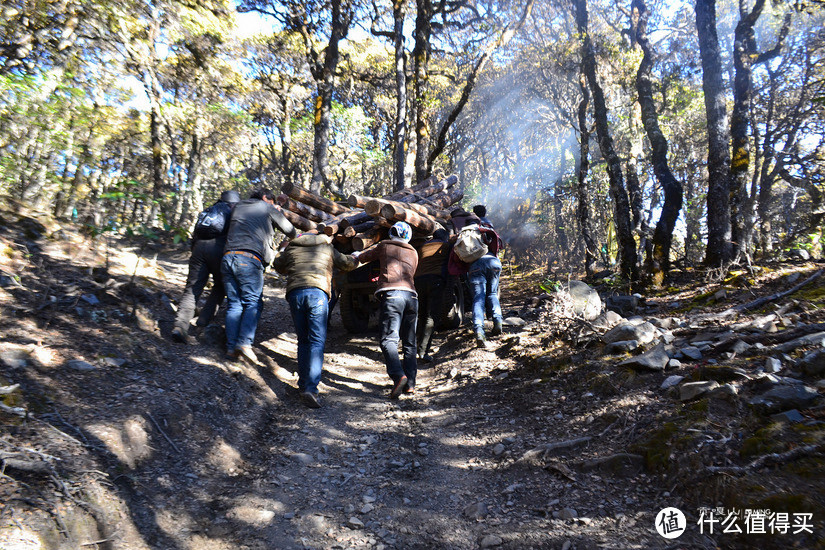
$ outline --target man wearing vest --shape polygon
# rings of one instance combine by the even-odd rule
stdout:
[[[412,228],[405,222],[396,222],[389,230],[390,239],[386,239],[359,254],[353,254],[360,262],[365,264],[378,259],[380,266],[377,295],[381,304],[380,315],[380,345],[384,356],[388,374],[394,383],[389,398],[396,399],[403,393],[414,393],[417,370],[416,347],[416,330],[418,303],[414,282],[414,276],[418,263],[418,253],[409,243],[412,235]],[[399,338],[402,342],[403,354],[403,361],[399,358],[398,349]]]
[[[333,266],[343,271],[351,271],[358,264],[353,257],[342,254],[333,248],[331,237],[312,231],[294,238],[283,251],[274,258],[273,267],[280,273],[287,275],[286,299],[289,303],[298,342],[297,357],[299,378],[298,385],[301,399],[308,408],[321,408],[321,403],[318,394],[318,385],[321,380],[328,321]]]
[[[226,318],[227,358],[232,359],[240,357],[257,364],[257,359],[251,347],[253,343],[263,304],[264,270],[274,258],[274,234],[276,228],[291,238],[296,235],[296,230],[275,204],[275,195],[269,189],[258,189],[251,194],[250,198],[236,204],[232,213],[221,267],[228,304]]]
[[[227,190],[221,194],[218,207],[223,207],[227,213],[227,219],[222,231],[212,238],[201,238],[196,231],[193,235],[188,275],[184,290],[178,304],[178,311],[171,336],[176,340],[187,344],[191,341],[188,333],[191,321],[194,315],[197,303],[211,274],[213,281],[213,287],[197,321],[197,326],[202,327],[208,325],[214,316],[217,309],[223,301],[225,295],[221,269],[221,260],[226,241],[229,214],[233,206],[240,201],[240,196],[235,190]]]

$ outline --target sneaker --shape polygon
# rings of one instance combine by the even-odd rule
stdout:
[[[224,357],[226,359],[224,360],[233,361],[237,361],[239,358],[239,354],[237,349],[235,350],[227,351]]]
[[[493,327],[490,333],[492,337],[493,336],[497,336],[501,334],[502,332],[502,320],[500,319],[494,319],[493,323]]]
[[[301,392],[300,395],[301,400],[306,407],[316,409],[321,408],[321,403],[318,394],[313,393],[309,392]]]
[[[425,354],[425,355],[419,358],[419,362],[420,361],[425,364],[431,363],[433,360],[433,359],[429,354]]]
[[[408,380],[406,376],[403,376],[395,383],[390,395],[390,399],[397,399],[404,390],[407,385]]]
[[[476,331],[476,344],[478,348],[487,348],[488,346],[486,338],[484,332],[480,331]]]
[[[188,344],[192,341],[187,333],[189,332],[181,327],[176,326],[171,333],[173,340],[181,343]]]
[[[240,358],[249,362],[254,365],[259,364],[257,358],[255,354],[250,346],[240,346],[236,348],[235,352],[238,356]]]
[[[407,384],[404,389],[402,393],[409,394],[414,394],[415,392],[415,386],[413,385]]]

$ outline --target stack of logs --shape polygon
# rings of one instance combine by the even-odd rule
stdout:
[[[295,227],[302,231],[317,230],[333,237],[343,251],[360,251],[376,243],[387,235],[387,229],[398,221],[405,221],[412,227],[414,237],[425,237],[442,227],[446,229],[451,207],[463,198],[463,193],[456,184],[458,180],[457,176],[452,175],[440,181],[433,175],[417,185],[380,198],[372,198],[353,194],[348,197],[348,208],[293,184],[285,184],[276,200]]]

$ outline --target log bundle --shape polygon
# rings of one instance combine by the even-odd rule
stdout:
[[[303,231],[316,230],[332,237],[343,249],[360,251],[387,237],[387,229],[398,221],[404,221],[412,227],[416,237],[427,237],[438,229],[446,226],[451,208],[463,198],[463,193],[457,185],[458,179],[454,174],[440,180],[433,175],[415,186],[381,197],[369,197],[353,194],[348,197],[346,206],[315,194],[294,184],[284,185],[277,201],[285,215],[295,227]]]

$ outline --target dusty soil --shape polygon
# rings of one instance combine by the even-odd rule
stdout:
[[[320,410],[304,409],[296,395],[295,336],[280,280],[270,277],[256,347],[260,365],[224,362],[220,329],[206,328],[193,346],[175,343],[168,337],[189,254],[183,246],[85,237],[75,228],[40,219],[23,223],[4,212],[0,220],[2,286],[0,290],[0,387],[20,386],[1,398],[0,548],[224,549],[355,548],[751,548],[811,548],[825,545],[821,405],[802,410],[805,423],[779,424],[749,408],[745,398],[682,400],[659,386],[672,373],[701,381],[724,367],[759,371],[765,356],[727,357],[721,353],[662,372],[639,372],[617,365],[626,356],[607,356],[594,338],[562,339],[548,315],[539,276],[505,272],[502,295],[506,316],[523,319],[523,326],[508,326],[490,349],[476,349],[466,328],[437,334],[435,362],[421,366],[416,394],[393,402],[375,333],[354,337],[345,332],[336,312],[330,327]],[[784,278],[797,269],[810,276],[821,263],[775,265],[741,287],[732,281],[725,299],[708,299],[721,285],[684,272],[667,292],[649,296],[642,316],[677,316],[688,321],[672,334],[688,340],[703,332],[724,330],[723,322],[702,323],[691,319],[789,287]],[[789,513],[812,512],[812,533],[775,535],[699,534],[699,507],[766,508]],[[689,525],[679,539],[662,538],[653,526],[658,510],[673,506],[685,512]],[[821,294],[805,288],[806,298],[792,297],[799,324],[822,323]],[[807,446],[809,453],[748,469],[757,457]],[[743,466],[743,472],[709,473],[712,466]],[[756,390],[744,383],[743,396]]]

